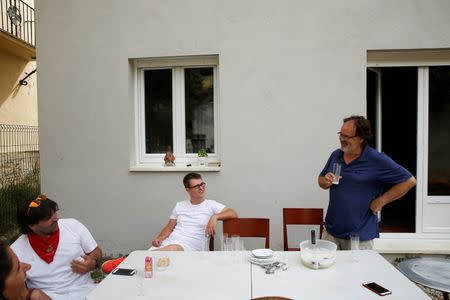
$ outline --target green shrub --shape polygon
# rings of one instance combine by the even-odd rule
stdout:
[[[39,185],[34,184],[30,183],[18,184],[14,184],[3,186],[0,190],[0,234],[9,240],[15,236],[17,231],[16,215],[17,209],[22,203],[28,201],[30,198],[35,197],[40,193],[40,189]],[[11,237],[10,235],[14,235]]]
[[[1,177],[0,184],[0,236],[11,242],[15,240],[19,234],[16,217],[17,208],[25,202],[34,197],[40,194],[40,170],[39,161],[37,160],[33,165],[32,170],[25,171],[18,168],[11,167],[12,164],[7,161],[3,163],[0,171],[1,175],[6,175]]]

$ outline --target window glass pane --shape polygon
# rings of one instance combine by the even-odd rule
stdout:
[[[428,153],[428,195],[433,196],[450,196],[450,161],[449,157],[450,149],[450,140],[449,136],[450,128],[450,66],[444,66],[440,67],[429,67],[429,130]]]
[[[215,153],[214,132],[214,88],[213,67],[206,68],[187,68],[184,70],[185,80],[185,99],[186,121],[186,153],[197,153],[199,149],[205,148],[208,153]]]
[[[145,137],[146,153],[166,153],[168,146],[172,146],[173,142],[172,117],[172,69],[163,69],[161,70],[148,70],[144,71],[145,91]]]

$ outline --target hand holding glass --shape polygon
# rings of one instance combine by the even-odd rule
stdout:
[[[332,183],[335,184],[339,184],[340,175],[341,171],[341,164],[339,163],[333,163],[333,173],[334,177]]]

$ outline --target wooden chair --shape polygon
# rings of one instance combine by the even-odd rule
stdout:
[[[283,208],[283,239],[284,251],[299,251],[301,248],[289,248],[288,246],[287,225],[291,224],[294,225],[320,225],[320,233],[319,238],[323,237],[322,236],[323,230],[323,209],[319,208]]]
[[[209,241],[209,251],[214,251],[214,237],[212,234]]]
[[[238,235],[241,237],[265,237],[265,248],[269,248],[270,230],[270,220],[265,218],[236,218],[234,219],[223,220],[223,234],[229,236],[234,235]]]

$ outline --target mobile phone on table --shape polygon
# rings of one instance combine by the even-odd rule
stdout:
[[[392,292],[378,284],[374,282],[369,282],[367,283],[363,283],[362,285],[375,293],[381,296],[392,294]]]
[[[118,268],[117,268],[112,271],[112,274],[116,275],[120,275],[131,276],[137,273],[135,269]]]

